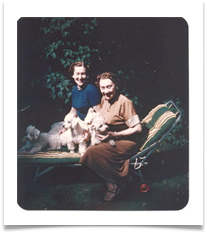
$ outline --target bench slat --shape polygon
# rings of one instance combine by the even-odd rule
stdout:
[[[81,156],[79,153],[75,153],[56,151],[50,151],[48,152],[39,152],[35,154],[31,155],[29,153],[25,152],[21,152],[17,153],[17,160],[18,164],[75,164],[79,163],[79,161]]]

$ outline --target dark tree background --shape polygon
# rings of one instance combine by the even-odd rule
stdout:
[[[18,85],[18,144],[24,135],[26,127],[31,124],[35,126],[42,131],[48,131],[53,122],[62,121],[65,115],[69,112],[71,105],[71,91],[75,83],[69,78],[68,69],[71,63],[78,60],[84,60],[90,67],[89,71],[90,81],[94,82],[96,78],[97,74],[107,71],[115,72],[121,78],[121,92],[133,101],[139,115],[142,118],[154,107],[158,104],[171,100],[175,102],[183,113],[182,121],[168,139],[169,144],[176,146],[186,146],[188,143],[188,28],[187,24],[183,18],[22,18],[17,22],[18,30],[18,71],[17,75]]]

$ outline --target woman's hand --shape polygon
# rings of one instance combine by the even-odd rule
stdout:
[[[141,133],[142,131],[142,127],[140,123],[135,126],[131,128],[129,128],[125,130],[117,132],[116,131],[112,132],[113,131],[107,131],[109,132],[105,135],[99,134],[97,134],[97,136],[101,142],[102,141],[103,141],[109,138],[119,138],[123,136],[127,136],[131,135],[135,133]]]
[[[137,132],[140,133],[142,132],[142,127],[140,122],[137,126]]]
[[[112,138],[113,136],[113,132],[109,131],[106,135],[101,134],[97,134],[97,138],[98,137],[100,141],[103,141],[109,138]]]
[[[67,129],[63,128],[59,131],[58,135],[60,135],[66,131],[66,130]]]
[[[82,141],[84,142],[89,140],[89,132],[88,131],[84,131],[83,135],[82,136]]]

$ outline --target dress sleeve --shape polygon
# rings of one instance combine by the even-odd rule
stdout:
[[[134,108],[133,103],[132,101],[128,100],[126,102],[125,100],[122,106],[122,115],[124,119],[127,126],[129,127],[133,127],[138,124],[140,123],[140,121],[139,117]]]
[[[89,90],[88,93],[88,98],[90,103],[92,107],[97,105],[101,103],[101,96],[100,92],[97,87],[94,87],[96,86],[91,85]]]

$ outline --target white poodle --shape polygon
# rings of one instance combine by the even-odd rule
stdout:
[[[95,117],[93,120],[91,125],[90,126],[91,143],[91,145],[93,145],[100,144],[101,142],[97,136],[97,134],[106,134],[108,129],[108,127],[105,123],[105,121],[103,117],[99,115],[100,116]]]
[[[35,126],[29,125],[26,130],[27,136],[23,137],[28,140],[27,141],[25,145],[19,150],[22,151],[29,151],[29,154],[34,154],[46,148],[48,149],[46,150],[59,150],[61,147],[61,143],[58,135],[56,134],[52,134],[44,132],[42,134],[37,128],[36,130]]]
[[[51,126],[51,130],[47,133],[54,134],[58,134],[61,129],[64,128],[67,130],[59,135],[60,143],[61,141],[61,146],[67,146],[68,150],[72,153],[74,153],[76,145],[79,145],[79,152],[82,156],[83,155],[87,147],[88,135],[88,129],[87,124],[82,121],[79,117],[75,117],[71,114],[67,114],[65,117],[63,122],[59,122],[55,123]]]
[[[86,116],[84,120],[85,123],[89,125],[91,124],[95,117],[99,116],[100,114],[93,109],[94,108],[89,108],[89,109]]]
[[[107,133],[108,127],[105,123],[105,119],[97,112],[95,112],[93,108],[90,108],[88,111],[86,118],[83,120],[88,124],[91,140],[91,144],[89,145],[93,145],[100,144],[101,142],[97,135],[98,134],[103,134],[103,135]],[[112,145],[110,146],[115,146],[115,144],[114,140],[109,140],[109,143]]]
[[[67,146],[67,147],[70,151],[71,137],[72,139],[71,130],[71,122],[69,127],[68,125],[68,127],[66,131],[60,134],[59,135],[60,130],[64,128],[66,123],[65,121],[60,121],[62,122],[57,122],[52,125],[50,131],[47,133],[57,135],[59,140],[60,140],[60,144],[62,148],[62,146]],[[67,124],[69,125],[68,121],[72,121],[72,117],[69,118],[71,119],[67,118]]]
[[[78,146],[78,150],[81,155],[83,155],[85,152],[87,147],[87,143],[89,139],[89,130],[87,124],[78,117],[72,117],[70,114],[66,115],[64,121],[63,126],[66,130],[65,134],[66,133],[68,133],[68,139],[67,144],[68,148],[72,154],[74,151],[77,144]]]

